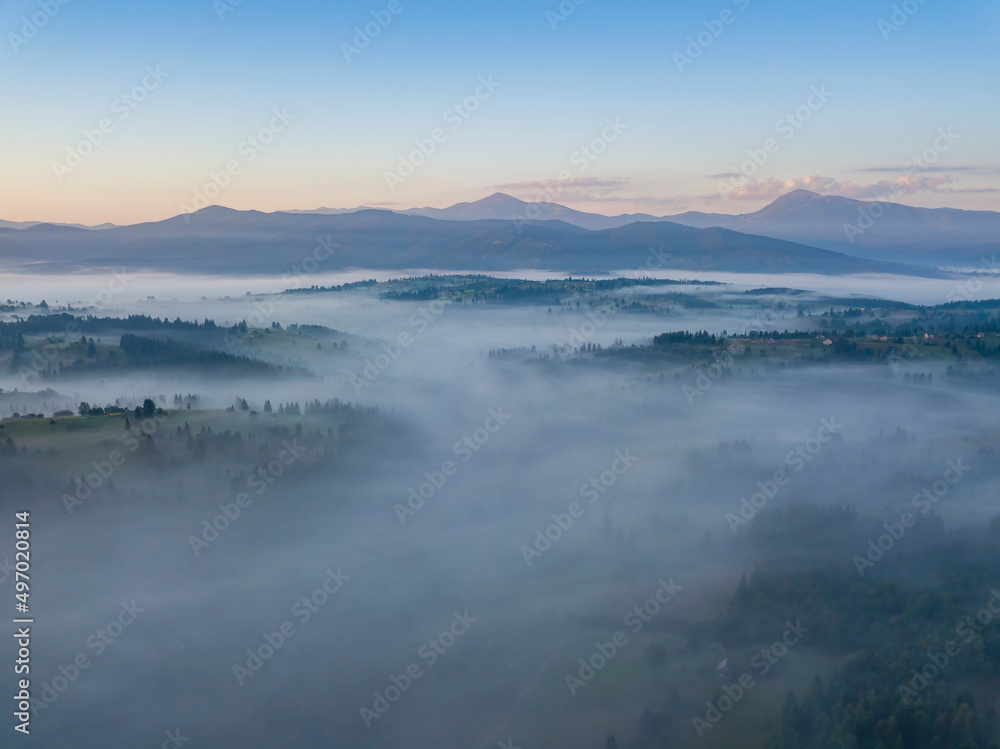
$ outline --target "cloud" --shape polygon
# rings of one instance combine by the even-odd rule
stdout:
[[[859,183],[849,180],[841,182],[833,178],[820,175],[813,175],[783,180],[769,178],[762,180],[752,179],[733,187],[726,197],[738,200],[771,200],[794,190],[803,189],[826,195],[835,195],[856,199],[883,199],[891,196],[910,195],[920,192],[930,192],[941,193],[958,191],[949,188],[953,181],[952,177],[946,174],[938,177],[930,177],[922,175],[905,175],[896,179]]]
[[[1000,192],[1000,188],[990,187],[984,187],[982,188],[963,188],[951,190],[950,192],[961,193],[993,193]]]
[[[621,178],[573,177],[565,180],[547,180],[525,181],[492,185],[493,189],[497,189],[514,194],[525,200],[542,203],[549,202],[568,206],[591,203],[612,204],[616,205],[617,209],[632,213],[638,212],[643,213],[658,210],[678,211],[687,209],[685,202],[678,197],[628,196],[622,194],[622,190],[633,183],[631,179]]]
[[[874,183],[867,183],[859,184],[852,181],[847,181],[834,188],[831,193],[846,197],[862,199],[869,198],[881,198],[891,195],[910,195],[920,192],[948,192],[947,186],[953,182],[953,178],[946,174],[939,177],[929,177],[922,175],[907,175],[891,180],[884,180]]]
[[[774,178],[769,178],[762,180],[751,178],[744,181],[734,180],[735,184],[725,197],[740,200],[773,199],[788,192],[798,189],[804,189],[819,193],[827,192],[834,186],[838,184],[833,178],[814,175],[805,177],[782,180]]]
[[[632,200],[621,195],[620,191],[629,184],[629,180],[621,178],[608,179],[593,177],[573,177],[565,180],[554,179],[534,181],[526,181],[494,185],[494,188],[515,194],[523,199],[533,202],[551,202],[560,204],[602,202],[622,202]]]
[[[738,173],[731,172],[727,173],[720,173],[718,174],[706,175],[705,179],[727,179],[742,176]]]
[[[980,167],[966,166],[955,166],[951,167],[925,167],[919,170],[924,173],[938,173],[978,171]],[[897,173],[908,172],[907,168],[897,166],[895,167],[871,167],[855,170],[859,172],[886,173]]]
[[[560,197],[560,202],[584,202],[613,203],[618,205],[621,209],[631,213],[637,212],[646,213],[656,210],[668,210],[675,211],[686,210],[688,206],[681,198],[669,197],[635,196],[637,197],[611,196],[606,197],[568,194]]]
[[[619,178],[611,179],[605,179],[594,177],[574,177],[564,180],[553,179],[533,181],[525,181],[495,185],[496,189],[515,192],[535,191],[547,194],[563,192],[567,190],[591,190],[597,195],[602,195],[620,190],[628,184],[628,180]]]

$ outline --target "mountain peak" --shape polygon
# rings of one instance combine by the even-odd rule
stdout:
[[[211,205],[193,212],[192,215],[231,215],[241,213],[238,210],[219,205]]]
[[[805,189],[799,188],[784,194],[775,199],[772,204],[780,202],[790,202],[794,201],[799,202],[806,200],[813,200],[823,198],[821,194]]]
[[[61,232],[66,233],[84,231],[84,229],[63,224],[49,223],[40,223],[24,228],[24,231],[37,233],[42,232]]]
[[[844,204],[845,200],[836,196],[825,196],[818,193],[803,189],[796,189],[782,195],[755,213],[743,215],[744,220],[751,216],[760,218],[769,217],[775,218],[779,216],[796,217],[801,221],[807,216],[814,218]]]
[[[474,205],[482,207],[520,207],[526,203],[510,195],[500,192],[496,192],[484,198],[470,203],[467,205]]]

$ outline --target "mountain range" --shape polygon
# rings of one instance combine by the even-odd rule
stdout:
[[[0,229],[26,229],[46,222],[32,221],[15,222],[11,221],[0,220]],[[106,223],[92,226],[70,223],[72,224],[53,224],[59,226],[68,226],[74,228],[97,230],[117,227],[117,225],[112,223]]]
[[[948,266],[978,264],[982,257],[1000,251],[1000,212],[918,208],[889,202],[856,200],[837,196],[826,196],[805,190],[795,190],[779,197],[763,209],[745,214],[702,213],[694,211],[664,216],[640,213],[611,216],[580,211],[550,202],[529,203],[502,193],[496,193],[479,201],[463,203],[440,209],[427,207],[398,211],[405,214],[457,221],[523,218],[561,221],[590,230],[612,229],[638,222],[670,222],[698,228],[724,228],[739,232],[777,238],[865,258],[912,264]],[[348,212],[353,209],[318,209],[318,212]]]
[[[241,211],[215,206],[161,221],[124,226],[83,227],[68,225],[0,222],[0,262],[3,266],[55,270],[117,266],[172,271],[240,274],[280,272],[312,255],[318,247],[337,245],[321,268],[328,271],[350,268],[490,271],[528,269],[580,272],[669,269],[770,273],[795,272],[828,274],[890,272],[929,275],[931,265],[967,265],[1000,249],[1000,212],[921,208],[853,200],[798,190],[782,196],[760,211],[739,215],[691,212],[670,216],[635,214],[611,216],[582,212],[554,203],[528,203],[502,193],[441,209],[427,208],[393,211],[367,208],[277,212]],[[852,238],[845,226],[857,227]],[[871,223],[857,220],[867,214]]]
[[[723,227],[738,231],[765,235],[873,259],[946,266],[976,264],[985,255],[991,255],[1000,249],[1000,212],[962,210],[947,208],[932,209],[912,207],[890,202],[861,201],[837,196],[825,196],[804,190],[796,190],[780,197],[759,211],[740,215],[715,214],[691,212],[670,216],[667,220],[694,227]]]

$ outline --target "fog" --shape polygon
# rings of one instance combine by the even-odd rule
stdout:
[[[51,307],[91,303],[77,314],[124,318],[132,314],[271,330],[253,341],[182,332],[154,332],[274,365],[270,372],[207,372],[191,364],[93,372],[69,369],[53,380],[27,379],[12,366],[0,376],[0,413],[45,411],[34,432],[16,432],[14,453],[2,456],[4,512],[31,510],[33,728],[31,746],[162,746],[176,730],[196,746],[305,747],[602,747],[613,733],[619,746],[758,746],[774,729],[787,693],[828,677],[846,656],[803,640],[702,736],[691,726],[720,688],[719,661],[742,662],[748,642],[714,633],[743,577],[762,567],[788,573],[827,565],[865,579],[853,558],[923,490],[952,471],[931,512],[868,573],[898,580],[938,580],[940,569],[911,562],[950,534],[987,525],[996,514],[996,390],[978,381],[908,376],[935,366],[833,362],[774,367],[744,350],[719,350],[713,369],[683,358],[651,360],[634,353],[664,332],[701,330],[738,337],[750,330],[823,331],[830,297],[877,297],[916,304],[1000,297],[1000,279],[973,275],[939,279],[656,273],[652,276],[721,283],[622,288],[614,297],[661,306],[644,315],[610,307],[605,293],[537,304],[463,303],[382,298],[393,286],[288,294],[275,280],[128,274],[128,285],[101,300],[109,276],[3,277],[5,296]],[[55,410],[116,403],[131,412],[148,397],[164,411],[123,424],[66,431],[50,417]],[[853,509],[854,522],[844,534],[807,514],[798,534],[780,525],[780,510],[803,507]],[[362,271],[310,277],[304,287],[396,278],[401,275]],[[82,500],[72,482],[106,465],[108,471]],[[607,662],[586,678],[579,662],[598,652]],[[113,349],[120,331],[84,335]],[[13,533],[6,534],[0,554],[14,560]],[[763,286],[784,290],[750,298],[742,292]],[[0,582],[5,599],[13,598],[14,578]],[[764,515],[778,518],[777,529],[756,525]],[[509,274],[508,278],[562,278],[551,274]],[[53,331],[61,347],[80,337]],[[7,421],[0,442],[24,424]],[[4,671],[9,696],[17,691],[12,673]],[[823,628],[804,607],[806,627]],[[627,613],[653,599],[641,618]],[[338,403],[310,413],[307,403]]]
[[[238,276],[179,274],[112,268],[104,272],[26,274],[0,270],[0,287],[9,289],[7,296],[34,303],[45,300],[78,305],[100,299],[100,292],[118,277],[122,288],[113,292],[118,304],[138,305],[148,304],[148,309],[158,308],[154,301],[173,304],[212,300],[226,296],[235,298],[248,294],[277,294],[287,289],[314,286],[331,286],[371,279],[382,281],[435,274],[460,275],[460,271],[436,271],[432,269],[414,269],[401,271],[358,269],[350,271],[324,272],[321,268],[310,272],[294,264],[279,276],[242,275]],[[890,298],[917,304],[939,304],[954,299],[987,299],[1000,297],[1000,273],[996,272],[992,259],[984,257],[980,265],[941,273],[939,278],[882,274],[821,275],[796,273],[764,274],[680,270],[658,267],[663,264],[652,254],[649,268],[624,268],[606,275],[612,277],[700,280],[733,284],[739,288],[782,287],[805,289],[846,296],[854,294]],[[567,277],[563,272],[526,269],[513,271],[490,271],[492,277],[542,281]]]

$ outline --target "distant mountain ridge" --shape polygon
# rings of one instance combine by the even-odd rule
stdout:
[[[1000,211],[971,211],[948,208],[927,209],[886,202],[862,201],[836,196],[825,196],[805,190],[795,190],[780,197],[759,211],[740,215],[688,212],[669,217],[671,221],[699,228],[714,226],[780,238],[868,258],[904,262],[948,265],[978,261],[982,256],[1000,251]]]
[[[495,270],[540,269],[567,272],[644,271],[666,269],[772,273],[791,272],[831,274],[917,271],[911,268],[874,262],[791,242],[715,228],[699,229],[665,221],[639,222],[594,232],[560,220],[515,222],[509,219],[445,220],[381,210],[366,210],[336,214],[241,211],[214,206],[161,221],[96,231],[42,224],[22,230],[3,230],[0,259],[5,265],[54,270],[119,266],[170,271],[242,274],[283,272],[311,257],[319,259],[318,270],[331,271],[352,268],[388,269]]]
[[[91,226],[72,223],[66,224],[62,223],[58,224],[47,224],[47,222],[26,221],[22,222],[16,222],[0,220],[0,229],[16,229],[18,230],[31,228],[35,226],[46,224],[56,226],[65,226],[82,229],[93,230],[100,230],[118,227],[118,225],[111,223],[105,223],[98,225]]]
[[[495,193],[479,201],[462,203],[441,209],[425,207],[406,210],[401,213],[455,221],[490,219],[507,220],[558,220],[590,230],[599,230],[616,228],[640,221],[666,221],[671,219],[647,214],[632,214],[613,216],[582,212],[556,203],[546,202],[529,203],[503,193]]]
[[[829,196],[796,189],[756,212],[735,215],[691,212],[659,217],[646,214],[603,215],[583,212],[551,202],[530,203],[502,193],[440,209],[428,207],[405,210],[367,208],[272,212],[240,211],[217,206],[160,221],[126,226],[104,225],[97,227],[29,222],[0,222],[0,261],[13,262],[34,258],[51,265],[111,263],[220,268],[230,263],[227,253],[241,251],[261,267],[274,268],[283,251],[304,252],[306,238],[336,234],[344,246],[337,256],[338,267],[433,267],[468,270],[543,268],[554,270],[621,270],[643,262],[636,243],[641,235],[651,246],[667,245],[674,268],[730,270],[744,272],[863,272],[885,267],[851,261],[866,260],[923,266],[974,265],[1000,250],[1000,212],[929,209]],[[245,272],[242,264],[232,263],[232,272]],[[826,255],[815,255],[816,250],[834,251]]]
[[[722,214],[691,211],[667,216],[656,216],[642,213],[611,216],[580,211],[552,202],[529,203],[502,193],[496,193],[478,201],[461,203],[445,208],[415,208],[396,212],[454,221],[497,219],[558,220],[590,230],[612,229],[638,222],[671,222],[698,228],[721,228],[795,242],[866,258],[924,265],[972,264],[1000,250],[1000,212],[918,208],[890,202],[864,201],[836,196],[826,196],[805,190],[795,190],[779,197],[759,211],[743,214]]]

